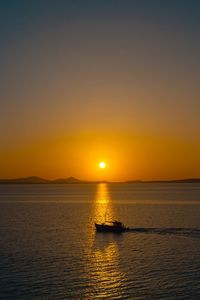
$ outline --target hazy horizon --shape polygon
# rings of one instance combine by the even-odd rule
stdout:
[[[31,173],[49,179],[72,176],[89,180],[123,181],[130,180],[157,180],[177,178],[200,178],[200,91],[199,87],[200,69],[199,55],[200,45],[199,33],[200,25],[200,2],[194,0],[188,1],[181,0],[168,1],[148,0],[132,1],[127,0],[89,1],[24,1],[4,0],[0,2],[1,19],[0,36],[1,42],[0,53],[1,103],[0,134],[1,141],[0,156],[0,178],[28,177]],[[98,167],[100,161],[106,162],[107,166],[103,170]]]
[[[103,182],[112,183],[117,183],[136,182],[144,182],[142,183],[149,182],[155,182],[155,183],[160,181],[161,182],[173,182],[180,181],[180,182],[198,180],[199,182],[200,178],[200,177],[196,177],[190,178],[192,177],[176,178],[172,178],[164,179],[166,178],[156,179],[151,179],[147,180],[138,178],[139,179],[120,180],[121,181],[113,180],[103,180],[105,179],[97,180],[93,179],[89,180],[87,180],[84,178],[80,178],[76,176],[61,177],[51,178],[47,178],[35,175],[28,175],[30,176],[22,177],[18,177],[0,178],[0,184],[3,179],[3,181],[16,180],[24,180],[28,179],[31,180],[38,179],[45,180],[50,183],[55,181],[58,180],[75,180],[76,183],[76,180],[78,184],[79,180],[81,182],[90,183],[95,182],[93,183],[99,182],[99,183]]]

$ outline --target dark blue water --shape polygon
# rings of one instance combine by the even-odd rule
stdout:
[[[188,184],[90,184],[75,185],[0,185],[0,299],[200,299],[200,185]],[[94,221],[102,222],[106,219],[119,219],[132,229],[122,234],[102,233],[95,234]]]

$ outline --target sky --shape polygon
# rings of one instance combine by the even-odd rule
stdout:
[[[0,0],[0,178],[24,177],[34,175],[52,179],[71,176],[89,180],[149,180],[200,177],[200,34],[200,0],[94,0],[90,1],[66,0]],[[97,167],[100,161],[105,161],[107,166],[104,170]]]

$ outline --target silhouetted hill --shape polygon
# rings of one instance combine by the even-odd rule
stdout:
[[[185,178],[187,179],[182,179],[166,180],[159,180],[145,181],[139,180],[127,181],[124,183],[200,183],[200,178],[187,178],[189,179]]]
[[[68,178],[62,178],[50,181],[52,182],[50,183],[63,184],[69,184],[70,182],[70,184],[74,183],[72,184],[77,183],[87,183],[87,181],[85,181],[78,179],[74,177],[70,177]]]
[[[87,181],[81,180],[74,177],[64,178],[62,178],[54,180],[49,180],[35,176],[31,176],[31,177],[22,178],[8,179],[0,179],[0,184],[48,184],[67,184],[84,183],[90,183]]]
[[[0,184],[4,183],[5,184],[13,183],[13,184],[17,183],[15,184],[40,184],[49,183],[52,181],[45,179],[35,176],[31,176],[31,177],[20,178],[12,179],[0,179]]]

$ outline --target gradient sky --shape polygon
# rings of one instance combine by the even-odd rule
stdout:
[[[128,180],[133,179],[162,179],[192,177],[200,177],[200,0],[195,0],[105,0],[82,1],[70,0],[23,0],[0,0],[0,160],[0,178],[7,178],[34,175],[50,178],[73,176],[84,179]],[[107,164],[106,170],[100,170],[97,163],[103,159]]]

